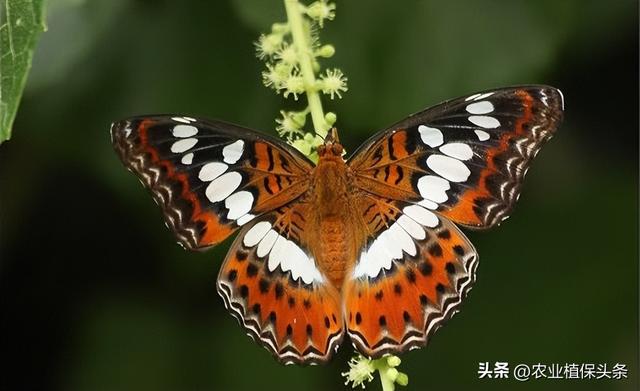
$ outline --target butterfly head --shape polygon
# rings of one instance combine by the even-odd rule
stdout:
[[[324,144],[318,147],[318,153],[319,157],[330,157],[332,156],[342,158],[343,152],[344,154],[344,149],[340,143],[337,128],[333,127],[328,133],[324,140]]]

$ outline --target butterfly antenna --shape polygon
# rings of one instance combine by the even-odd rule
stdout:
[[[334,144],[338,144],[340,143],[337,128],[333,127],[334,128],[331,128],[327,135],[324,139],[324,143],[326,144],[330,143]]]

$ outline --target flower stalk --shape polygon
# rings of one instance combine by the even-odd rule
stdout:
[[[365,382],[371,382],[373,379],[373,372],[378,371],[383,391],[394,391],[396,384],[403,386],[408,385],[408,377],[405,373],[399,372],[397,368],[401,362],[400,357],[389,355],[373,360],[358,354],[349,361],[349,371],[341,373],[346,378],[345,385],[351,384],[353,388],[359,387],[365,388]]]
[[[342,97],[342,93],[347,91],[346,78],[340,69],[328,69],[322,73],[319,59],[332,57],[335,53],[335,47],[329,44],[321,45],[317,32],[324,26],[324,22],[335,18],[335,5],[327,0],[318,0],[306,7],[298,0],[283,0],[287,17],[286,23],[273,23],[270,34],[263,34],[256,43],[257,56],[266,62],[266,70],[262,72],[263,84],[286,98],[292,97],[297,102],[302,95],[306,96],[307,106],[300,111],[280,110],[281,117],[276,120],[278,134],[313,160],[317,160],[316,148],[322,143],[329,129],[335,124],[337,117],[335,113],[324,113],[321,95],[328,96],[332,99]],[[309,114],[314,131],[305,131],[306,118]]]
[[[283,0],[288,21],[281,23],[273,23],[270,34],[262,34],[255,44],[258,58],[265,61],[266,70],[262,72],[263,84],[285,98],[291,97],[297,102],[302,95],[306,96],[307,106],[300,110],[280,110],[280,118],[276,119],[278,134],[297,149],[314,161],[318,159],[316,148],[322,144],[329,130],[337,122],[337,115],[332,112],[324,113],[321,95],[340,99],[347,90],[347,79],[340,69],[335,68],[322,71],[319,59],[332,57],[335,53],[335,47],[330,44],[321,45],[318,34],[325,22],[335,19],[335,4],[324,0],[318,0],[306,6],[298,0]],[[374,360],[357,355],[348,362],[349,370],[341,374],[347,379],[345,384],[351,383],[353,388],[360,386],[364,388],[366,383],[373,381],[375,371],[379,373],[383,391],[393,391],[396,384],[408,385],[408,376],[396,370],[401,360],[395,356],[387,356]],[[310,114],[313,131],[304,131]]]
[[[313,55],[309,40],[309,33],[305,34],[305,27],[300,10],[302,5],[296,0],[284,0],[288,20],[294,45],[300,66],[300,71],[306,92],[308,103],[308,108],[311,114],[315,132],[318,135],[323,138],[325,137],[329,128],[325,120],[320,96],[316,88],[316,82],[311,59]],[[310,30],[308,23],[306,30]]]

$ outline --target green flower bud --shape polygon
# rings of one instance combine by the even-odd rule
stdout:
[[[309,156],[311,152],[311,145],[308,143],[303,139],[300,139],[293,141],[292,146],[293,146],[305,155]]]
[[[396,378],[395,382],[398,384],[402,386],[407,386],[409,381],[408,376],[407,374],[400,372],[399,372]]]
[[[271,28],[272,33],[277,34],[283,35],[289,33],[290,29],[288,23],[274,23]]]
[[[314,139],[317,137],[313,134],[308,132],[304,134],[304,139],[307,143],[312,144],[314,143]]]
[[[399,372],[397,369],[393,368],[388,368],[386,371],[386,375],[393,383],[396,380]]]
[[[337,119],[337,118],[336,114],[332,112],[329,112],[325,114],[325,120],[329,126],[333,126],[335,123]]]
[[[315,52],[316,56],[327,58],[328,58],[332,57],[335,53],[335,47],[332,45],[328,44],[323,46]]]
[[[262,34],[259,38],[258,42],[254,45],[256,45],[257,54],[260,59],[262,59],[273,56],[280,47],[282,45],[283,37],[281,34],[272,34],[266,35]]]
[[[311,4],[306,10],[307,15],[312,19],[317,22],[320,27],[323,27],[324,20],[333,20],[335,17],[335,9],[336,7],[334,3],[329,3],[325,0],[320,0]]]
[[[389,356],[385,359],[387,359],[387,364],[391,367],[396,367],[400,365],[401,364],[401,360],[399,357],[395,356],[391,355],[393,356]]]
[[[295,67],[298,62],[298,57],[296,49],[291,45],[284,45],[281,49],[276,52],[275,58],[279,60],[283,63]]]

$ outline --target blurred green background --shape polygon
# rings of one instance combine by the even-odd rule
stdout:
[[[224,308],[213,284],[230,241],[207,253],[187,253],[177,246],[149,195],[121,165],[111,147],[108,130],[112,121],[135,114],[172,112],[221,119],[273,133],[278,110],[295,107],[260,84],[262,64],[255,58],[252,42],[274,22],[284,20],[282,2],[265,0],[205,1],[50,0],[47,31],[41,38],[11,141],[0,146],[0,287],[2,390],[186,390],[243,389],[314,390],[344,389],[341,373],[353,351],[347,342],[327,367],[283,367],[249,338]],[[336,46],[337,54],[323,65],[339,66],[349,78],[349,92],[326,106],[338,114],[338,126],[347,149],[352,151],[370,134],[428,105],[483,89],[522,83],[550,83],[565,92],[566,119],[556,138],[543,149],[528,176],[520,202],[511,219],[494,231],[468,233],[481,255],[477,283],[458,315],[437,333],[427,348],[404,354],[401,369],[410,375],[409,389],[498,390],[636,390],[638,386],[638,10],[636,1],[354,1],[337,3],[337,18],[322,30],[321,39]],[[478,380],[479,361],[519,363],[624,363],[630,371],[627,380]]]

